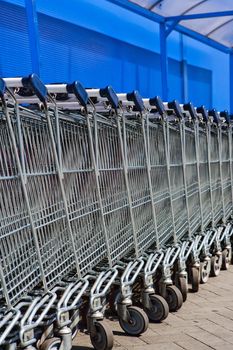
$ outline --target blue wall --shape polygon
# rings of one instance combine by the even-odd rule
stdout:
[[[86,87],[95,87],[110,84],[118,91],[127,91],[138,88],[143,96],[161,95],[161,86],[159,32],[158,24],[111,3],[106,0],[58,0],[36,0],[38,14],[40,66],[40,76],[46,82],[54,82],[71,81],[78,78]],[[213,106],[219,109],[229,108],[229,60],[227,55],[187,37],[182,36],[176,32],[172,32],[168,39],[169,99],[177,98],[181,102],[192,100],[196,105],[205,103],[208,108]],[[1,76],[11,76],[28,74],[32,71],[32,67],[26,13],[24,6],[24,0],[0,0],[0,11],[1,21],[0,25],[1,41],[0,70]],[[184,79],[184,72],[188,74]]]

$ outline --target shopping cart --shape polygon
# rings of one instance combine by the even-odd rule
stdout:
[[[8,305],[13,306],[25,295],[42,282],[42,288],[45,292],[59,284],[62,278],[76,268],[77,280],[81,274],[69,212],[63,181],[63,176],[60,165],[59,150],[60,145],[58,129],[54,128],[57,115],[56,105],[51,97],[47,94],[47,90],[34,74],[26,79],[5,79],[6,86],[7,102],[12,104],[14,108],[9,108],[5,102],[4,107],[4,117],[7,123],[6,127],[2,129],[4,133],[3,141],[10,149],[4,152],[5,158],[3,163],[6,169],[2,182],[4,186],[9,186],[4,189],[5,198],[2,199],[3,217],[7,224],[8,232],[4,226],[1,237],[2,257],[2,272],[1,276],[4,296]],[[97,292],[94,285],[90,292],[90,296],[106,294],[101,292],[101,283],[104,283],[104,292],[110,286],[116,274],[116,270],[101,274]],[[25,108],[20,105],[25,104],[41,104],[41,109]],[[86,289],[88,284],[83,282],[82,293],[79,293],[79,299]],[[100,328],[97,319],[93,316],[93,323]],[[16,197],[17,202],[11,202],[15,191]],[[82,250],[82,241],[80,240],[78,249]],[[52,102],[49,109],[47,104],[48,101]],[[4,181],[6,176],[8,181]]]
[[[135,335],[142,333],[145,329],[148,322],[143,312],[139,309],[132,306],[131,296],[132,294],[131,287],[142,269],[143,265],[147,275],[151,273],[150,269],[154,269],[158,259],[163,257],[159,254],[155,254],[150,257],[150,265],[145,257],[139,259],[138,248],[133,231],[133,222],[131,217],[130,196],[128,185],[128,180],[124,161],[123,146],[119,116],[116,112],[118,108],[118,99],[113,90],[109,87],[105,89],[95,90],[87,90],[88,94],[93,101],[86,105],[85,115],[88,135],[91,152],[91,159],[93,160],[95,175],[95,182],[99,205],[101,209],[101,221],[107,244],[107,251],[104,252],[107,265],[116,267],[120,273],[120,279],[117,279],[121,289],[115,288],[112,294],[115,294],[114,300],[122,328],[128,333]],[[74,95],[73,98],[73,103],[59,103],[64,108],[68,108],[75,109]],[[49,91],[57,92],[59,87],[55,86],[48,86]],[[129,322],[135,312],[138,322]],[[80,98],[80,91],[75,91],[76,98]],[[123,260],[122,257],[129,257]]]
[[[1,113],[1,129],[0,133],[1,147],[1,233],[1,263],[0,271],[2,299],[6,303],[2,306],[1,323],[1,335],[0,342],[1,346],[6,343],[12,344],[12,349],[20,342],[22,345],[25,341],[24,336],[26,326],[26,342],[31,344],[36,342],[34,334],[35,329],[43,320],[47,312],[43,313],[39,312],[40,316],[36,312],[41,305],[44,305],[45,310],[49,311],[57,296],[48,292],[40,297],[31,298],[27,301],[28,309],[24,317],[21,311],[22,303],[13,308],[22,297],[39,283],[44,280],[37,239],[33,225],[31,212],[26,190],[15,134],[15,130],[19,124],[18,114],[18,110],[13,101],[14,108],[8,106],[5,96],[8,91],[5,83],[1,78],[0,83]],[[18,326],[19,321],[21,326],[21,334],[15,330]],[[34,321],[34,315],[39,319],[39,323]],[[9,97],[13,97],[13,95],[9,91]]]
[[[221,143],[220,137],[222,130],[222,126],[219,122],[218,115],[213,111],[207,112],[203,106],[196,109],[199,116],[200,126],[197,130],[198,134],[199,146],[198,144],[200,158],[199,161],[201,194],[200,194],[202,205],[202,230],[205,231],[205,237],[203,241],[200,257],[201,257],[200,272],[201,282],[206,283],[210,273],[215,276],[219,274],[220,271],[222,258],[220,242],[222,237],[224,237],[224,225],[219,224],[220,220],[225,221],[224,216],[224,202],[222,182]],[[218,203],[215,204],[216,198],[218,198]],[[215,116],[211,120],[210,116]]]
[[[222,111],[219,115],[222,126],[220,130],[220,155],[221,181],[222,193],[223,215],[223,224],[224,228],[222,233],[219,238],[221,242],[222,254],[222,269],[224,270],[228,269],[232,256],[231,242],[232,230],[232,210],[233,200],[232,177],[232,155],[231,132],[232,134],[231,126],[231,122],[227,111]]]
[[[125,112],[123,122],[123,138],[129,177],[129,186],[132,197],[132,214],[135,225],[139,247],[143,250],[153,247],[160,248],[160,238],[158,233],[157,220],[154,201],[156,195],[153,191],[151,168],[148,145],[148,134],[147,129],[148,125],[148,114],[143,101],[138,92],[127,94],[118,94]],[[167,300],[170,305],[170,309],[174,311],[181,307],[182,303],[182,296],[179,290],[172,284],[169,267],[173,264],[179,252],[179,246],[168,249],[164,249],[164,257],[162,267],[162,277],[158,284],[157,291]],[[145,210],[147,218],[145,222]],[[143,234],[146,230],[148,235]]]
[[[187,264],[190,273],[193,290],[197,290],[199,282],[199,265],[202,282],[208,279],[211,266],[216,276],[219,272],[222,258],[226,267],[231,253],[229,241],[232,233],[231,213],[233,200],[232,179],[232,129],[225,113],[220,115],[215,111],[209,111],[209,116],[204,108],[194,109],[193,104],[180,105],[175,101],[164,104],[158,97],[151,99],[142,99],[137,90],[127,94],[116,94],[110,86],[103,89],[84,89],[80,83],[44,85],[34,74],[26,78],[0,79],[1,116],[0,131],[1,154],[0,161],[1,210],[0,243],[1,254],[0,267],[1,293],[3,301],[0,317],[0,346],[11,345],[12,349],[38,346],[44,350],[58,349],[70,350],[81,321],[87,324],[93,346],[97,349],[111,349],[113,345],[113,335],[104,320],[104,313],[111,308],[117,312],[122,329],[128,334],[139,335],[147,329],[148,317],[158,323],[168,316],[168,304],[171,311],[178,311],[187,295]]]
[[[154,98],[146,101],[147,107],[151,110],[149,120],[154,122],[148,125],[149,145],[151,152],[151,161],[154,198],[160,231],[160,241],[166,243],[173,242],[174,246],[177,250],[175,260],[171,261],[173,266],[173,272],[172,277],[175,283],[181,291],[183,296],[184,302],[187,297],[187,281],[186,262],[192,250],[193,244],[189,230],[187,199],[187,187],[185,173],[184,161],[185,151],[183,143],[183,134],[178,133],[181,127],[182,129],[183,117],[181,110],[178,119],[176,113],[179,107],[177,103],[164,104],[158,96]],[[179,155],[179,164],[175,154],[174,145],[171,148],[171,138],[178,147],[182,146]],[[181,175],[175,187],[175,172],[180,172]],[[177,220],[177,214],[182,218],[181,225]],[[168,266],[165,266],[164,273],[165,278],[168,271]],[[182,208],[182,212],[178,213],[179,207]]]

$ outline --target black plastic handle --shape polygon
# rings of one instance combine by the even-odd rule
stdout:
[[[117,96],[114,90],[111,86],[107,86],[107,87],[100,89],[100,96],[107,99],[111,105],[113,107],[111,108],[117,109],[119,105],[119,101]]]
[[[168,102],[168,108],[174,110],[175,113],[178,118],[181,119],[183,118],[183,114],[180,106],[177,100],[172,100],[174,101]]]
[[[134,102],[135,107],[137,111],[142,112],[144,110],[144,106],[142,97],[141,96],[137,90],[132,91],[134,92],[128,93],[127,92],[127,97],[128,101],[130,101]]]
[[[85,107],[87,106],[89,97],[85,89],[79,81],[74,81],[73,83],[69,84],[67,84],[67,91],[68,93],[72,93],[75,95],[82,106]]]
[[[5,81],[1,78],[0,79],[0,97],[3,98],[4,96],[5,91],[6,87]]]
[[[46,86],[43,83],[35,73],[34,73],[26,77],[22,78],[22,83],[24,88],[25,87],[27,89],[31,89],[34,93],[40,100],[42,103],[46,102],[46,100],[48,93]]]
[[[192,119],[195,120],[197,119],[197,116],[196,111],[192,103],[193,102],[189,102],[189,103],[183,105],[183,109],[186,111],[188,111]]]
[[[155,106],[158,111],[158,112],[162,117],[166,112],[166,111],[163,103],[161,98],[158,96],[153,97],[155,98],[150,98],[149,101],[151,106]]]
[[[220,112],[220,117],[223,118],[224,118],[225,122],[228,124],[230,124],[230,119],[229,112],[226,110]]]
[[[217,124],[219,124],[220,120],[219,121],[219,117],[217,113],[216,109],[211,109],[213,110],[209,110],[208,115],[209,113],[209,116],[213,117],[213,121]]]
[[[208,122],[208,113],[204,105],[201,106],[196,108],[197,113],[201,114],[203,118],[204,121],[207,122]]]

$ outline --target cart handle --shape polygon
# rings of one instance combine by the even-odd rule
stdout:
[[[48,92],[46,87],[43,83],[35,73],[33,73],[27,77],[15,78],[3,78],[7,88],[18,88],[22,87],[26,88],[31,89],[40,100],[41,102],[45,103],[47,98]]]
[[[205,122],[207,123],[209,119],[208,117],[208,113],[204,105],[201,106],[196,108],[196,112],[202,115],[204,122]]]
[[[98,100],[107,99],[113,108],[116,109],[119,107],[119,101],[118,96],[115,92],[113,88],[110,86],[106,86],[105,88],[95,89],[88,89],[86,90],[90,98],[97,98]]]
[[[174,110],[175,114],[179,119],[183,119],[183,115],[182,110],[180,106],[180,105],[177,100],[172,100],[174,101],[168,102],[168,108]]]
[[[166,110],[163,102],[161,98],[159,97],[161,96],[155,96],[154,98],[150,98],[149,101],[149,102],[151,106],[155,106],[158,111],[158,113],[162,116],[164,116],[166,114]]]
[[[197,118],[197,114],[195,109],[192,103],[193,102],[188,102],[190,103],[183,104],[183,109],[184,111],[188,111],[190,115],[192,120],[196,120]]]

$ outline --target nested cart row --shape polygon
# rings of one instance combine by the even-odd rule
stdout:
[[[233,200],[232,147],[232,126],[228,112],[206,111],[204,107],[194,108],[192,104],[180,105],[175,101],[164,104],[159,97],[144,100],[137,91],[126,94],[116,94],[110,86],[103,89],[86,89],[77,81],[71,84],[54,84],[45,86],[35,74],[28,77],[0,79],[1,112],[0,117],[0,188],[0,241],[1,256],[0,267],[1,289],[0,344],[4,349],[13,350],[19,348],[49,350],[71,350],[72,340],[80,327],[87,327],[94,347],[98,349],[111,349],[113,345],[113,334],[104,320],[104,315],[111,313],[117,314],[122,329],[128,334],[137,336],[146,331],[149,321],[160,322],[166,318],[169,311],[177,311],[186,299],[189,282],[194,292],[198,291],[199,282],[206,283],[210,274],[217,276],[221,268],[226,269],[231,261],[232,209]]]

